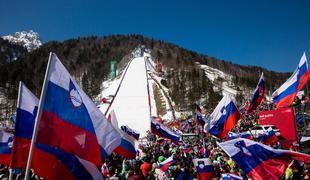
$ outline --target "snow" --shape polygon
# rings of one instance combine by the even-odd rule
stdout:
[[[146,131],[150,130],[150,111],[148,101],[147,80],[144,57],[135,57],[129,64],[129,66],[119,90],[109,110],[110,113],[113,109],[117,117],[119,126],[126,125],[135,130],[139,132],[142,137],[146,136]],[[117,80],[104,83],[104,86],[108,86],[101,94],[102,96],[109,95],[114,95],[119,84],[121,77]],[[100,105],[99,108],[103,113],[106,111],[108,105]]]
[[[36,49],[42,45],[42,43],[39,39],[39,34],[31,30],[28,32],[24,31],[20,32],[16,32],[14,35],[10,35],[4,36],[2,38],[9,41],[10,42],[21,45],[27,48],[28,52],[32,51]]]
[[[218,78],[222,78],[223,80],[223,82],[221,84],[222,94],[225,95],[229,95],[234,99],[237,94],[237,90],[235,89],[234,88],[234,84],[232,84],[232,80],[233,76],[225,73],[224,72],[206,65],[202,65],[197,62],[196,62],[201,68],[202,69],[205,71],[205,75],[215,84],[217,83],[215,82]],[[218,88],[220,87],[215,87]]]

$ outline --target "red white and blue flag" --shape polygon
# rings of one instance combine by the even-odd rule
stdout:
[[[90,162],[80,158],[73,154],[67,152],[59,148],[41,144],[36,144],[36,147],[34,151],[34,158],[32,163],[32,167],[37,175],[46,179],[56,180],[61,179],[96,179],[101,180],[103,178],[97,166]]]
[[[254,92],[254,94],[250,102],[250,104],[248,108],[247,109],[246,113],[249,114],[256,110],[256,109],[261,103],[265,98],[265,83],[263,73],[262,73],[257,86]]]
[[[193,161],[197,174],[198,179],[200,180],[211,179],[216,177],[216,175],[213,167],[209,158],[202,158],[200,159],[193,159]]]
[[[310,72],[308,68],[307,58],[305,52],[301,58],[301,59],[297,68],[290,78],[278,89],[272,94],[273,100],[277,107],[277,108],[282,107],[288,106],[292,104],[297,94],[303,87],[308,81],[310,78]]]
[[[209,133],[213,135],[223,139],[226,138],[227,134],[236,124],[241,117],[241,115],[236,106],[228,95],[225,95],[216,107],[212,114],[211,114],[207,120],[207,122],[204,127],[204,132]]]
[[[109,117],[111,117],[111,122],[115,129],[117,130],[121,137],[121,141],[119,145],[115,148],[114,152],[123,156],[129,159],[134,159],[136,156],[136,150],[135,146],[136,140],[120,129],[119,128],[117,118],[115,113],[113,109],[110,113]]]
[[[109,171],[108,167],[106,163],[104,163],[101,168],[101,172],[104,177],[107,177],[109,173]]]
[[[12,159],[10,167],[15,168],[26,168],[29,151],[32,137],[35,120],[37,113],[39,100],[21,81],[19,87],[19,91],[17,103],[16,121],[15,125],[14,138],[13,144]]]
[[[14,135],[10,133],[5,132],[1,130],[0,131],[0,164],[2,164],[9,165],[11,160],[12,145],[13,141],[13,137]]]
[[[253,138],[253,137],[250,133],[246,132],[238,133],[238,134],[233,132],[229,132],[227,135],[227,139],[230,140],[238,138],[244,138],[252,140]]]
[[[34,150],[42,159],[48,160],[50,166],[47,166],[40,163],[40,158],[39,161],[34,161],[33,167],[37,170],[39,170],[35,172],[48,179],[56,179],[63,178],[72,179],[92,177],[100,178],[98,171],[94,165],[92,165],[88,162],[68,153],[56,148],[52,148],[48,146],[37,144]],[[15,168],[26,168],[27,161],[32,137],[35,119],[37,114],[38,104],[38,100],[24,84],[20,81],[19,89],[16,120],[15,126],[14,137],[10,167]],[[53,167],[53,169],[48,169],[49,167]]]
[[[274,143],[278,141],[278,139],[275,133],[271,127],[269,127],[265,133],[260,136],[259,136],[257,140],[264,143],[265,144],[269,144],[269,145]]]
[[[121,126],[121,130],[123,131],[137,140],[139,140],[140,135],[141,134],[136,131],[130,128],[126,125],[122,125],[124,126]]]
[[[117,147],[121,139],[117,130],[113,127],[111,123],[106,120],[104,116],[92,101],[77,84],[55,54],[52,53],[50,61],[50,65],[47,70],[48,74],[47,76],[46,93],[42,100],[43,100],[43,110],[36,143],[59,148],[71,154],[77,155],[81,158],[93,163],[100,167],[101,161]]]
[[[206,122],[206,120],[204,116],[202,115],[202,111],[200,107],[198,106],[200,105],[196,105],[195,111],[196,119],[197,123],[201,125],[202,126],[204,126]]]
[[[176,161],[177,160],[173,159],[173,155],[171,156],[162,162],[158,164],[160,169],[164,172],[168,170],[168,168],[176,162]]]
[[[238,176],[234,174],[226,173],[228,174],[222,174],[221,177],[222,175],[222,180],[242,180],[244,179],[240,176]]]
[[[65,177],[77,179],[85,176],[86,172],[93,173],[92,165],[100,167],[105,157],[111,153],[121,142],[121,138],[117,130],[115,130],[111,123],[106,120],[104,116],[91,100],[77,84],[75,80],[70,75],[55,54],[51,53],[46,76],[47,77],[42,98],[42,115],[40,118],[38,132],[32,165],[38,175],[50,179],[55,179]],[[97,171],[95,173],[100,173],[96,167]],[[79,170],[83,168],[86,171]]]
[[[239,107],[239,111],[241,114],[245,113],[247,109],[249,106],[249,100],[247,100],[243,103],[244,104]]]
[[[234,161],[250,178],[255,179],[277,179],[282,176],[291,160],[303,161],[309,164],[310,160],[310,156],[309,155],[287,150],[274,149],[269,146],[253,141],[247,139],[241,138],[236,139],[224,142],[218,144]]]
[[[170,129],[162,124],[157,122],[154,118],[151,118],[151,131],[152,133],[164,138],[170,139],[173,142],[177,144],[179,143],[180,139],[180,135]]]

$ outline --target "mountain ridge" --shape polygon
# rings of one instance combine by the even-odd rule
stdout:
[[[135,35],[116,35],[99,37],[95,36],[81,37],[73,39],[69,39],[62,42],[52,41],[45,43],[37,49],[32,51],[12,62],[0,66],[0,88],[10,89],[6,95],[9,99],[16,100],[17,96],[18,82],[22,81],[39,97],[48,58],[50,52],[55,52],[62,62],[82,86],[86,93],[93,98],[100,94],[102,82],[109,78],[109,64],[111,60],[121,61],[123,57],[131,53],[137,47],[143,45],[150,50],[153,57],[164,65],[167,70],[167,84],[173,98],[177,98],[176,105],[185,108],[189,108],[191,104],[202,97],[207,97],[209,93],[214,93],[212,88],[204,86],[214,86],[214,82],[222,82],[227,80],[219,77],[211,82],[209,78],[205,78],[200,74],[205,72],[201,67],[197,67],[196,61],[201,65],[205,65],[221,71],[232,76],[231,82],[235,85],[238,92],[242,94],[243,86],[253,91],[259,78],[258,71],[265,73],[266,85],[267,91],[273,91],[278,87],[289,77],[289,73],[279,73],[256,66],[244,66],[220,60],[210,56],[197,53],[186,49],[174,44],[134,34]],[[180,87],[173,86],[182,79],[182,82],[178,85],[188,86],[188,91],[185,98],[184,92],[180,91]],[[214,106],[215,102],[218,98],[216,95],[214,101],[210,106]]]

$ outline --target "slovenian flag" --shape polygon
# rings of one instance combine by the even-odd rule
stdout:
[[[13,137],[14,135],[10,133],[5,132],[2,130],[0,130],[0,164],[2,164],[9,165],[11,160],[12,145],[13,141]]]
[[[117,130],[121,137],[121,141],[119,145],[115,148],[114,152],[121,155],[126,158],[130,159],[134,159],[136,156],[135,142],[136,142],[134,138],[130,136],[119,128],[117,118],[115,113],[113,109],[110,113],[109,117],[111,117],[111,122],[115,129]]]
[[[177,161],[173,159],[173,155],[171,156],[162,162],[158,164],[160,169],[164,172],[167,171],[170,166],[176,162]]]
[[[249,104],[249,100],[247,100],[243,103],[244,104],[239,107],[239,112],[242,114],[246,112],[247,108],[248,108],[250,103]]]
[[[227,134],[236,124],[241,117],[241,115],[236,106],[228,95],[225,95],[216,107],[212,114],[209,117],[204,127],[204,132],[209,133],[213,135],[223,139],[226,138]]]
[[[10,167],[15,168],[26,168],[28,157],[31,142],[33,131],[35,120],[37,113],[39,101],[37,97],[24,85],[21,81],[19,84],[19,90],[17,104],[16,119],[13,144],[12,161]]]
[[[222,175],[222,180],[242,180],[244,179],[240,176],[238,176],[234,174],[226,173],[228,174],[222,174],[221,177]]]
[[[79,158],[94,164],[99,168],[107,155],[108,155],[120,144],[121,138],[117,130],[115,130],[111,123],[106,120],[104,116],[92,101],[77,84],[63,65],[54,53],[51,53],[47,69],[45,82],[42,91],[41,104],[39,105],[38,116],[39,122],[36,144],[40,145],[41,149],[52,155],[63,152],[65,152],[69,155],[77,156]],[[39,167],[52,170],[53,163],[50,163],[49,158],[50,156],[47,155],[40,158],[37,158],[37,163],[42,164]],[[41,158],[46,156],[46,160]],[[43,166],[42,162],[46,162]],[[34,154],[34,160],[36,159]]]
[[[238,138],[244,138],[252,140],[253,138],[253,137],[250,133],[244,132],[238,134],[233,132],[229,132],[227,135],[227,139],[230,140]]]
[[[180,139],[180,135],[170,129],[162,124],[157,122],[156,121],[154,118],[151,118],[151,131],[152,133],[164,138],[170,139],[173,142],[177,144],[179,143]]]
[[[246,113],[249,114],[256,110],[256,109],[261,103],[265,98],[265,83],[263,73],[262,73],[257,86],[254,92],[254,94],[250,102],[250,104],[248,108],[247,109]]]
[[[193,159],[193,161],[197,174],[199,180],[211,179],[216,177],[216,175],[213,167],[209,158],[203,158],[199,159]]]
[[[34,158],[32,163],[32,167],[35,171],[36,175],[43,177],[46,179],[56,180],[59,179],[95,179],[102,180],[103,178],[97,166],[90,162],[80,158],[73,154],[67,152],[59,148],[51,146],[40,144],[36,144],[36,147],[34,151]]]
[[[274,149],[269,146],[250,140],[241,138],[236,139],[224,142],[218,144],[234,161],[251,179],[256,179],[261,180],[268,179],[277,179],[282,176],[291,160],[303,161],[309,164],[310,160],[310,156],[309,155],[287,150]]]
[[[197,123],[201,125],[201,126],[205,126],[204,125],[206,121],[205,117],[202,115],[202,111],[200,107],[198,106],[200,105],[196,105],[195,111],[196,119]]]
[[[141,134],[136,131],[130,128],[126,125],[122,125],[124,126],[121,126],[121,130],[123,131],[137,140],[139,140],[140,135]]]
[[[269,127],[265,133],[260,136],[259,136],[257,140],[266,144],[270,144],[269,145],[274,143],[278,141],[278,139],[275,133],[271,127]]]
[[[278,89],[272,94],[273,100],[277,107],[277,108],[282,107],[288,106],[292,104],[297,94],[303,87],[308,81],[310,78],[310,70],[309,72],[306,56],[305,52],[301,58],[301,59],[297,68],[290,78]]]
[[[75,179],[86,177],[95,177],[100,179],[100,172],[92,167],[96,167],[88,162],[68,153],[65,152],[57,148],[53,148],[48,146],[37,144],[34,149],[36,156],[40,155],[39,161],[34,161],[33,166],[37,171],[35,172],[48,179],[62,179],[72,177]],[[20,81],[19,87],[19,91],[17,103],[17,111],[12,152],[12,157],[10,167],[13,168],[26,168],[27,161],[32,137],[35,119],[37,114],[38,104],[38,100],[24,84]],[[52,169],[44,168],[47,166],[42,164],[41,158],[47,160]]]

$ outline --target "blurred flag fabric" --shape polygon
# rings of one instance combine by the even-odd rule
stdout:
[[[270,145],[278,141],[278,139],[275,133],[271,127],[269,127],[265,133],[260,136],[259,136],[257,140],[266,144],[269,144]]]
[[[0,130],[0,164],[2,164],[9,165],[11,160],[12,145],[13,141],[13,137],[14,135],[10,133],[6,132],[5,132],[2,130]]]
[[[197,174],[199,180],[211,179],[216,177],[216,175],[213,167],[209,158],[202,158],[198,159],[193,159],[193,161]]]
[[[278,179],[282,176],[291,160],[296,160],[303,161],[309,164],[310,160],[310,156],[309,155],[287,150],[274,149],[269,146],[250,140],[242,138],[239,138],[223,142],[218,144],[224,151],[227,155],[231,157],[234,161],[250,178],[259,180],[262,179]]]
[[[222,174],[221,177],[222,175],[222,180],[242,180],[244,179],[240,176],[238,176],[234,174],[226,173],[228,174]]]
[[[167,171],[170,166],[176,162],[177,161],[173,159],[173,155],[171,156],[165,160],[163,162],[159,163],[159,167],[163,172]]]

